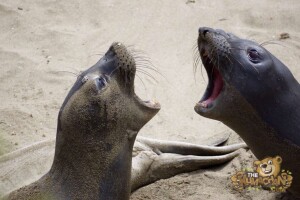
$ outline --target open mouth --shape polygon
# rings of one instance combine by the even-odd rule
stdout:
[[[141,105],[152,110],[159,110],[161,107],[159,103],[155,100],[143,100],[135,94],[134,89],[134,80],[135,76],[136,66],[134,58],[131,51],[126,48],[123,44],[119,42],[116,42],[112,44],[113,50],[117,56],[119,61],[121,64],[121,69],[124,68],[124,72],[123,74],[125,82],[130,82],[127,87],[133,87],[129,89],[131,90],[132,89],[134,97],[135,100]],[[131,72],[134,71],[134,73]],[[132,78],[133,75],[133,80]]]
[[[224,87],[224,83],[221,75],[219,71],[217,66],[215,65],[213,61],[209,56],[208,52],[203,49],[200,51],[200,55],[208,76],[208,84],[204,94],[200,101],[196,105],[202,107],[200,108],[208,109],[213,107],[214,103],[220,95],[221,94]]]

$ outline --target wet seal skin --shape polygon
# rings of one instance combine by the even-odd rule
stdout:
[[[215,30],[211,28],[204,27],[199,29],[198,44],[198,48],[201,59],[208,76],[208,86],[202,98],[195,106],[195,111],[199,114],[205,117],[221,121],[240,135],[258,159],[263,159],[270,156],[272,157],[279,156],[282,158],[282,168],[286,169],[292,172],[294,177],[292,185],[288,190],[295,197],[300,197],[300,97],[300,88],[299,84],[287,67],[267,50],[255,42],[243,39],[222,30]]]
[[[109,49],[101,59],[93,66],[85,71],[80,75],[65,99],[58,116],[58,122],[54,160],[50,171],[39,180],[31,184],[11,193],[7,198],[16,200],[27,199],[55,199],[59,200],[72,199],[101,199],[106,200],[129,199],[131,188],[130,177],[131,179],[132,150],[135,139],[138,132],[160,109],[160,104],[152,101],[143,101],[134,93],[134,81],[136,70],[135,61],[130,53],[122,43],[113,43]]]

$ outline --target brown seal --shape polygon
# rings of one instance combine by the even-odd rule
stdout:
[[[138,132],[160,109],[160,105],[151,101],[143,101],[134,93],[134,81],[136,70],[135,60],[123,44],[118,43],[114,43],[100,60],[93,66],[82,73],[77,80],[67,96],[60,110],[58,117],[58,123],[55,152],[54,160],[50,171],[39,180],[31,184],[11,193],[7,198],[16,200],[29,199],[54,199],[58,200],[73,199],[101,199],[106,200],[129,199],[131,188],[130,180],[131,174],[131,168],[132,150],[135,139]]]
[[[291,187],[287,190],[300,197],[300,116],[300,85],[286,66],[268,51],[260,45],[252,41],[243,39],[222,30],[216,30],[204,27],[199,29],[198,48],[204,67],[208,73],[209,82],[206,90],[201,100],[195,107],[195,111],[202,116],[214,119],[221,121],[240,135],[247,144],[257,158],[261,160],[267,157],[273,157],[280,156],[282,159],[282,168],[291,171],[293,176],[293,182]]]
[[[123,45],[114,43],[103,58],[95,65],[81,74],[63,103],[58,119],[58,130],[54,160],[50,172],[34,183],[11,193],[9,199],[124,199],[128,199],[130,186],[132,191],[162,178],[168,178],[177,174],[224,163],[239,155],[237,149],[246,147],[245,143],[226,146],[216,146],[224,143],[228,139],[228,135],[223,135],[219,138],[204,143],[213,145],[198,145],[182,142],[157,140],[143,137],[137,137],[132,153],[132,145],[138,131],[160,108],[159,104],[149,101],[143,102],[134,94],[133,85],[135,66],[133,58]],[[53,158],[54,140],[48,140],[33,145],[4,156],[0,157],[0,193],[6,193],[22,186],[27,182],[31,182],[39,174],[43,174],[49,169],[46,160]],[[132,171],[131,184],[129,174],[130,170]],[[133,159],[131,168],[131,154]]]

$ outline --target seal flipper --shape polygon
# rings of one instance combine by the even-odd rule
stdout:
[[[132,186],[132,192],[139,188],[154,182],[161,179],[166,179],[181,173],[194,171],[203,168],[211,167],[212,166],[222,164],[231,160],[235,157],[239,155],[239,150],[223,155],[215,156],[206,156],[184,155],[170,153],[166,153],[162,154],[155,158],[150,156],[149,159],[151,163],[149,167],[144,169],[140,166],[147,166],[145,165],[138,165],[142,168],[137,169],[133,167],[133,174],[131,182]],[[138,171],[143,172],[138,174]],[[141,159],[144,155],[141,155]],[[142,159],[145,160],[145,158]]]
[[[198,155],[204,156],[221,155],[225,154],[230,153],[240,148],[245,148],[248,146],[244,143],[240,143],[226,146],[217,146],[199,145],[183,142],[173,141],[169,141],[153,139],[148,138],[144,137],[139,137],[138,136],[137,141],[141,142],[151,147],[156,151],[158,150],[163,153],[174,153],[184,155]]]
[[[227,146],[218,147],[203,145],[198,145],[189,143],[172,141],[168,141],[153,139],[142,137],[137,137],[134,148],[133,153],[131,184],[132,192],[141,187],[161,179],[169,178],[183,172],[188,172],[203,168],[224,163],[232,159],[239,154],[237,150],[241,148],[247,148],[247,144],[243,143],[235,144]]]
[[[221,133],[214,135],[204,140],[203,143],[201,140],[201,144],[207,145],[210,146],[218,146],[222,145],[228,141],[230,134],[229,132],[221,132]]]

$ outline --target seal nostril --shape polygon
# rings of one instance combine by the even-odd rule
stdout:
[[[205,35],[210,31],[208,30],[203,30],[203,36],[207,36]]]
[[[200,36],[205,37],[208,32],[210,32],[209,28],[203,27],[199,28],[199,29],[198,33],[199,31],[199,35],[202,35]]]
[[[199,36],[203,38],[209,36],[207,35],[209,32],[209,35],[213,34],[214,35],[218,35],[223,31],[217,30],[215,30],[211,28],[207,27],[201,27],[198,29],[199,35]]]

